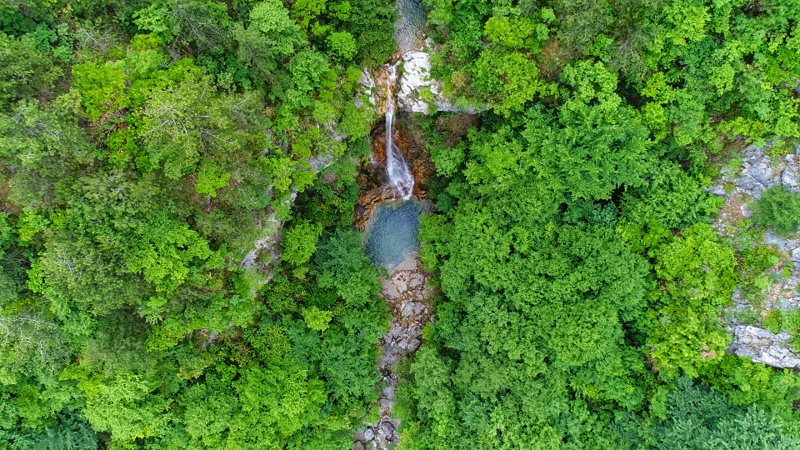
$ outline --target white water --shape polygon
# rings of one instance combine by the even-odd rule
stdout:
[[[393,118],[395,110],[395,103],[392,92],[396,83],[396,66],[390,65],[387,70],[389,81],[389,85],[387,86],[386,109],[386,169],[390,184],[398,195],[407,200],[411,198],[414,184],[414,179],[404,158],[400,150],[393,142]]]

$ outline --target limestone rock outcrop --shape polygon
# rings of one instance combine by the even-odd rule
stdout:
[[[774,333],[760,326],[763,315],[774,309],[794,310],[800,307],[800,294],[796,291],[800,283],[800,236],[781,237],[768,230],[764,236],[764,243],[773,246],[786,256],[787,263],[775,268],[778,281],[765,289],[763,303],[756,306],[742,297],[738,288],[732,294],[733,305],[729,311],[731,317],[728,323],[728,329],[734,336],[728,352],[740,356],[749,357],[754,361],[778,368],[800,369],[800,355],[792,348],[789,332]],[[732,219],[748,219],[752,214],[747,205],[750,201],[760,198],[763,191],[771,186],[780,185],[791,191],[800,192],[798,157],[799,147],[793,153],[776,157],[768,154],[768,148],[759,148],[751,145],[741,152],[741,167],[737,169],[723,168],[721,179],[708,191],[725,198],[725,205],[715,225],[720,233],[725,234],[726,222]],[[744,323],[739,317],[743,311],[758,309],[762,316],[753,323]],[[788,273],[788,278],[782,275]]]

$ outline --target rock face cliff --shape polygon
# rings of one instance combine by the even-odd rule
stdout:
[[[800,307],[800,295],[797,291],[800,280],[800,236],[796,235],[785,238],[768,231],[764,234],[764,243],[773,246],[783,254],[785,262],[774,268],[776,282],[765,289],[763,303],[756,305],[743,298],[738,287],[734,292],[732,298],[734,305],[731,309],[728,327],[734,337],[728,351],[732,354],[749,357],[754,361],[778,368],[800,369],[800,354],[795,352],[790,342],[790,334],[785,331],[774,333],[763,326],[762,318],[774,309],[794,310]],[[793,192],[800,192],[798,157],[799,147],[792,153],[780,156],[770,156],[769,147],[763,148],[749,146],[741,152],[741,167],[737,169],[724,168],[721,179],[708,191],[725,198],[725,205],[716,224],[719,231],[725,233],[725,222],[732,216],[742,219],[750,218],[752,214],[746,203],[760,198],[763,191],[771,186],[780,185]],[[758,316],[753,323],[743,323],[741,312],[756,311]]]
[[[397,44],[397,50],[388,64],[394,66],[399,75],[396,91],[397,111],[427,114],[440,111],[455,112],[476,112],[470,106],[456,104],[444,94],[443,84],[431,76],[430,51],[434,50],[430,42],[426,37],[425,29],[426,13],[421,0],[398,0],[398,7],[401,15],[395,26],[395,40]],[[374,71],[364,70],[359,82],[362,87],[362,92],[377,109],[381,110],[383,93],[377,87],[385,68],[380,68]]]
[[[394,65],[398,74],[398,82],[396,93],[397,111],[427,114],[443,111],[450,112],[475,112],[475,108],[459,105],[444,95],[442,83],[434,79],[431,75],[430,54],[426,51],[410,51],[395,56],[396,60],[389,64]],[[359,82],[366,97],[370,103],[380,110],[383,94],[377,87],[376,79],[380,78],[383,67],[374,71],[364,70]]]

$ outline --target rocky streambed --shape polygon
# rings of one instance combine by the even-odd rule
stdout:
[[[382,290],[381,296],[386,301],[392,315],[389,331],[381,337],[382,354],[378,364],[384,385],[377,402],[378,412],[378,421],[365,421],[365,427],[357,432],[354,437],[353,450],[372,449],[389,449],[399,442],[398,428],[401,422],[392,415],[395,391],[399,381],[393,370],[395,364],[411,356],[422,344],[422,329],[432,319],[430,302],[435,291],[427,285],[430,274],[421,269],[417,251],[407,252],[403,261],[392,270],[388,277],[381,279]]]
[[[431,301],[435,291],[428,286],[430,274],[422,268],[419,259],[419,245],[417,237],[420,214],[433,211],[433,204],[427,197],[426,179],[434,174],[435,168],[426,156],[423,143],[402,125],[393,127],[393,141],[406,163],[415,181],[411,199],[402,201],[392,187],[386,169],[386,127],[380,122],[372,133],[372,159],[360,168],[358,179],[361,189],[354,217],[354,227],[366,232],[365,247],[375,263],[386,268],[386,275],[381,280],[381,296],[386,302],[391,314],[389,330],[381,336],[380,343],[382,349],[378,367],[382,377],[382,389],[376,404],[378,415],[364,421],[364,427],[355,434],[353,449],[389,449],[399,442],[398,428],[400,423],[392,414],[395,391],[399,381],[394,369],[397,363],[411,356],[422,345],[422,330],[432,317]]]

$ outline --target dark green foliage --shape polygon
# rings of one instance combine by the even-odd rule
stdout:
[[[326,237],[319,246],[315,258],[315,262],[319,267],[322,273],[319,282],[321,287],[334,287],[339,295],[352,307],[357,307],[366,303],[372,295],[376,295],[380,290],[380,286],[375,275],[375,269],[368,257],[360,250],[361,246],[362,235],[353,231],[337,231],[334,235]]]
[[[385,56],[395,50],[394,33],[394,24],[398,17],[397,10],[394,3],[380,0],[349,0],[351,1],[338,3],[339,13],[335,16],[343,21],[342,28],[352,36],[356,38],[358,49],[356,60],[368,65],[377,65],[384,62]],[[345,14],[346,9],[343,4],[349,4],[349,12]],[[335,4],[328,7],[335,11]]]
[[[379,296],[381,271],[371,264],[351,223],[358,198],[357,167],[369,154],[373,108],[352,102],[363,69],[385,63],[393,51],[397,7],[391,0],[333,0],[17,0],[0,6],[0,449],[346,449],[379,394],[379,338],[388,326],[388,306]],[[439,213],[423,215],[421,258],[437,290],[433,323],[425,326],[420,351],[394,371],[401,376],[395,411],[402,416],[402,449],[569,449],[798,448],[797,375],[724,354],[730,340],[723,314],[738,283],[743,298],[758,301],[780,256],[762,244],[762,229],[749,222],[710,226],[722,200],[704,191],[739,141],[766,143],[779,155],[800,138],[798,100],[793,91],[800,77],[798,0],[553,1],[427,0],[428,34],[435,40],[432,73],[456,102],[481,110],[479,121],[452,114],[420,119],[437,173],[424,184]],[[753,207],[755,220],[785,235],[800,224],[800,201],[787,191],[771,187]],[[789,311],[752,319],[775,331],[789,330],[797,347],[800,314]]]
[[[761,224],[771,227],[780,235],[785,236],[796,231],[800,225],[800,194],[790,192],[780,185],[775,185],[763,191],[760,199],[750,204],[749,206],[753,212],[753,220]]]
[[[437,306],[437,322],[426,330],[427,341],[410,367],[411,379],[399,392],[407,448],[725,448],[788,448],[797,445],[792,404],[796,378],[725,354],[731,339],[721,317],[738,282],[747,296],[756,294],[763,272],[777,262],[757,246],[720,239],[709,221],[723,202],[701,188],[710,185],[709,153],[719,160],[724,142],[738,134],[756,140],[776,133],[782,140],[797,136],[797,99],[789,91],[797,78],[796,35],[788,26],[794,20],[796,2],[777,2],[756,12],[740,2],[724,5],[701,2],[514,2],[430,1],[429,27],[442,49],[433,56],[433,73],[445,81],[445,90],[493,111],[482,114],[483,127],[470,131],[468,142],[452,143],[431,134],[431,157],[440,173],[432,194],[442,215],[422,217],[422,262],[437,273],[444,298]],[[666,401],[671,382],[686,374],[723,392],[693,387],[686,377]],[[622,417],[632,418],[626,426],[608,426]],[[744,432],[730,440],[739,425]]]
[[[35,47],[34,40],[27,36],[16,38],[0,33],[0,81],[0,108],[6,109],[9,101],[24,98],[31,99],[34,95],[42,93],[47,94],[53,87],[54,82],[62,73],[61,69],[55,66],[49,56],[38,51]]]
[[[618,150],[619,164],[592,166],[591,162],[558,165],[553,149],[563,147],[562,155],[579,154],[587,132],[580,132],[583,122],[567,120],[572,113],[593,108],[582,102],[564,108],[556,118],[534,109],[525,114],[521,133],[503,125],[500,129],[471,132],[463,180],[455,176],[446,190],[459,199],[446,218],[425,216],[422,222],[423,262],[439,271],[442,290],[449,300],[438,307],[437,322],[431,332],[431,343],[418,355],[411,368],[415,383],[409,395],[416,401],[415,442],[421,448],[472,448],[517,448],[534,441],[546,446],[561,442],[613,448],[620,442],[614,433],[599,430],[605,418],[601,408],[638,409],[648,376],[636,350],[624,345],[625,324],[636,320],[644,304],[646,263],[629,251],[612,228],[618,211],[614,204],[581,199],[608,199],[617,187],[637,183],[637,159],[646,157],[644,138]],[[533,137],[533,132],[555,122],[562,126],[550,141]],[[576,418],[569,427],[559,422],[560,414]],[[601,184],[589,182],[580,170],[599,180],[609,180]],[[561,222],[560,210],[562,203],[566,212]],[[554,158],[548,165],[542,158]]]
[[[625,424],[638,434],[639,442],[630,444],[665,450],[692,449],[700,450],[711,449],[755,449],[766,448],[778,450],[787,450],[797,448],[800,443],[800,438],[786,434],[784,421],[774,413],[755,406],[745,408],[734,405],[721,394],[702,386],[694,386],[688,377],[680,377],[667,398],[665,415],[656,419],[651,427],[641,428],[631,423]]]
[[[55,2],[21,1],[0,8],[0,209],[0,447],[13,449],[164,448],[344,448],[367,404],[377,398],[378,333],[386,327],[386,305],[374,296],[380,288],[376,271],[362,251],[359,235],[348,230],[356,194],[354,157],[363,157],[372,111],[352,106],[353,80],[363,67],[344,67],[354,61],[384,62],[393,48],[394,7],[384,4],[352,16],[349,2],[322,4],[315,17],[299,16],[292,3],[194,0]],[[294,214],[283,260],[259,254],[255,242],[269,242],[278,225]],[[337,182],[327,186],[311,166],[310,159],[333,160]],[[299,193],[301,205],[293,214],[290,201]]]

